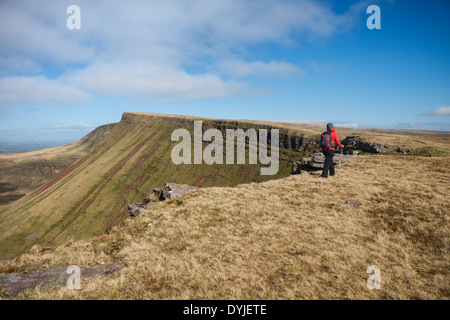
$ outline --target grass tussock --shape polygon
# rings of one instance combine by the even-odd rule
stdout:
[[[15,259],[0,263],[0,272],[29,272],[60,265],[90,265],[119,260],[126,267],[115,275],[82,282],[82,290],[74,291],[63,288],[46,291],[35,290],[27,292],[16,298],[25,299],[446,299],[450,298],[449,255],[449,193],[450,174],[447,158],[423,158],[404,156],[366,156],[354,159],[340,168],[337,176],[324,180],[308,175],[294,176],[278,180],[240,185],[234,188],[213,188],[194,192],[180,199],[166,202],[154,206],[134,220],[126,220],[109,234],[94,238],[89,241],[72,241],[48,251],[35,246],[30,252]],[[381,290],[368,290],[366,268],[376,264],[381,270]],[[357,207],[341,204],[357,200]]]

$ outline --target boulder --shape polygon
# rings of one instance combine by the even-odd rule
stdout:
[[[357,155],[360,153],[356,150],[348,149],[344,148],[343,150],[343,154],[346,155]]]
[[[301,158],[299,162],[294,162],[293,165],[291,174],[303,174],[304,169],[314,169],[318,170],[323,168],[325,160],[323,153],[316,152],[310,156]],[[334,164],[338,164],[343,161],[346,161],[354,157],[357,154],[351,155],[347,155],[336,153],[333,159]]]
[[[160,201],[162,201],[180,197],[190,192],[198,189],[198,187],[181,184],[171,183],[166,183],[165,187],[161,189],[159,188],[153,190],[153,191]]]
[[[200,188],[192,186],[181,184],[171,183],[167,183],[163,188],[157,188],[153,189],[153,191],[159,201],[163,201],[180,197],[192,191],[199,189]],[[136,217],[139,215],[151,206],[156,204],[159,202],[150,201],[147,197],[142,203],[138,203],[128,204],[128,211],[131,217]]]
[[[148,208],[148,202],[147,204],[143,203],[135,203],[133,204],[128,204],[128,211],[131,217],[136,217]]]
[[[15,296],[28,289],[40,288],[41,290],[53,288],[59,286],[65,286],[71,274],[67,273],[68,266],[61,267],[56,267],[32,273],[18,273],[0,274],[0,292],[10,297]],[[109,275],[118,271],[123,267],[117,263],[110,262],[102,265],[86,266],[79,266],[81,279],[92,279],[102,275]],[[81,281],[81,285],[83,288],[83,281]]]
[[[144,199],[144,201],[145,202],[139,203],[128,204],[128,211],[131,217],[136,217],[146,210],[151,206],[156,204],[159,202],[149,201],[146,199]]]
[[[399,153],[405,154],[409,154],[411,152],[410,149],[406,149],[398,148],[396,151]]]
[[[353,135],[349,136],[342,140],[342,144],[345,146],[344,151],[345,154],[349,154],[355,150],[360,150],[365,152],[376,153],[383,153],[396,151],[405,154],[411,153],[409,149],[403,149],[393,146],[385,145],[376,143],[368,142],[363,139],[357,135]]]

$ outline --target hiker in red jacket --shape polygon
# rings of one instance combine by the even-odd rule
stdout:
[[[330,176],[334,176],[335,174],[334,164],[333,160],[336,146],[343,148],[343,146],[340,142],[337,134],[332,123],[327,123],[327,132],[323,133],[322,137],[328,133],[328,131],[330,136],[331,134],[331,139],[327,145],[322,145],[322,141],[321,144],[322,150],[325,157],[325,161],[323,171],[320,177],[327,178],[328,176],[328,171],[330,172]]]

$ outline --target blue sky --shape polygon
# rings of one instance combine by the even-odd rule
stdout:
[[[450,3],[446,1],[356,1],[270,0],[248,1],[243,0],[99,1],[45,1],[5,0],[0,3],[0,141],[22,141],[77,140],[98,125],[119,121],[123,112],[134,111],[181,114],[233,119],[249,119],[322,123],[333,122],[341,126],[445,130],[450,130]],[[67,6],[77,4],[81,10],[81,30],[69,30],[66,26]],[[381,8],[381,30],[369,30],[366,25],[368,6],[375,4]]]

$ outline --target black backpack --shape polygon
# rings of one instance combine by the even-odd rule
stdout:
[[[327,131],[321,134],[320,143],[320,145],[319,143],[320,148],[327,149],[333,148],[335,147],[333,143],[331,141],[331,132],[329,131]]]

